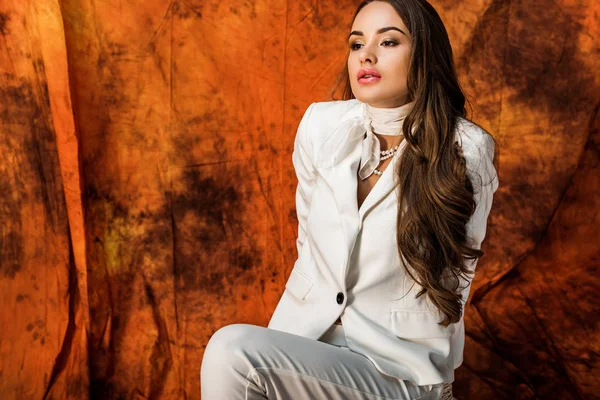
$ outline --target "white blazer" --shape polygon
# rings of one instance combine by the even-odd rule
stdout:
[[[421,385],[454,381],[454,370],[463,362],[464,320],[445,327],[438,325],[442,315],[426,296],[415,298],[421,287],[406,274],[397,253],[396,234],[397,197],[394,190],[393,177],[399,156],[406,144],[405,140],[358,210],[357,199],[357,175],[361,154],[361,141],[345,141],[351,129],[362,129],[364,103],[354,99],[312,103],[305,112],[297,131],[292,158],[297,177],[296,206],[298,219],[297,258],[287,281],[284,291],[268,324],[270,328],[318,340],[340,316],[349,349],[368,357],[382,373]],[[487,219],[498,184],[497,174],[493,164],[494,146],[491,136],[468,120],[459,118],[457,139],[462,147],[469,173],[477,173],[472,177],[476,194],[477,208],[466,228],[473,245],[479,248],[485,236]],[[463,293],[464,304],[468,298],[470,286],[465,283]]]

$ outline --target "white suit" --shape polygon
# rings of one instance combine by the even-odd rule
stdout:
[[[368,357],[382,373],[422,385],[454,381],[454,371],[462,362],[464,339],[464,319],[446,328],[438,324],[442,316],[426,296],[415,298],[421,287],[405,273],[397,252],[396,237],[397,198],[393,181],[399,155],[407,145],[405,140],[359,209],[357,205],[357,171],[361,157],[361,140],[346,140],[356,136],[357,129],[362,129],[365,103],[353,100],[317,102],[308,107],[298,127],[292,158],[297,177],[296,207],[298,219],[297,258],[278,304],[268,324],[269,328],[318,340],[340,316],[349,349]],[[477,208],[467,226],[467,234],[473,240],[472,245],[479,248],[485,236],[487,219],[498,184],[498,178],[493,164],[494,146],[491,136],[468,120],[459,117],[457,139],[461,145],[476,194]],[[463,290],[463,303],[468,299],[470,286]],[[476,262],[470,265],[474,271]]]

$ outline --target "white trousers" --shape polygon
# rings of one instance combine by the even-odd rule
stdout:
[[[250,324],[233,324],[222,327],[213,334],[208,343],[203,356],[200,374],[202,400],[280,399],[284,400],[307,399],[398,399],[427,400],[452,399],[450,384],[419,386],[412,382],[398,379],[380,373],[369,359],[362,355],[349,350],[346,344],[342,326],[334,324],[318,341],[292,334]]]

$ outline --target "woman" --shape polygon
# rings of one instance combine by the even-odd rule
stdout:
[[[462,362],[464,339],[463,307],[466,302],[477,259],[483,254],[480,249],[498,180],[493,163],[495,142],[487,132],[465,118],[464,97],[458,84],[447,33],[436,11],[424,0],[363,1],[356,12],[348,40],[348,61],[337,84],[344,82],[344,100],[312,103],[299,124],[292,158],[298,181],[296,204],[298,218],[297,259],[268,328],[242,324],[228,325],[215,332],[206,348],[201,371],[202,399],[450,399],[454,371]]]

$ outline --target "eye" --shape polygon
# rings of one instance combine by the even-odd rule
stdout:
[[[398,44],[398,42],[394,40],[386,40],[382,42],[382,45],[384,45],[384,47],[392,47]],[[358,50],[360,48],[361,44],[356,42],[352,43],[349,46],[352,51]]]
[[[356,43],[351,43],[350,46],[349,46],[352,51],[357,50],[358,50],[358,47],[354,47],[358,45],[359,47],[360,45],[361,44],[354,42]]]

